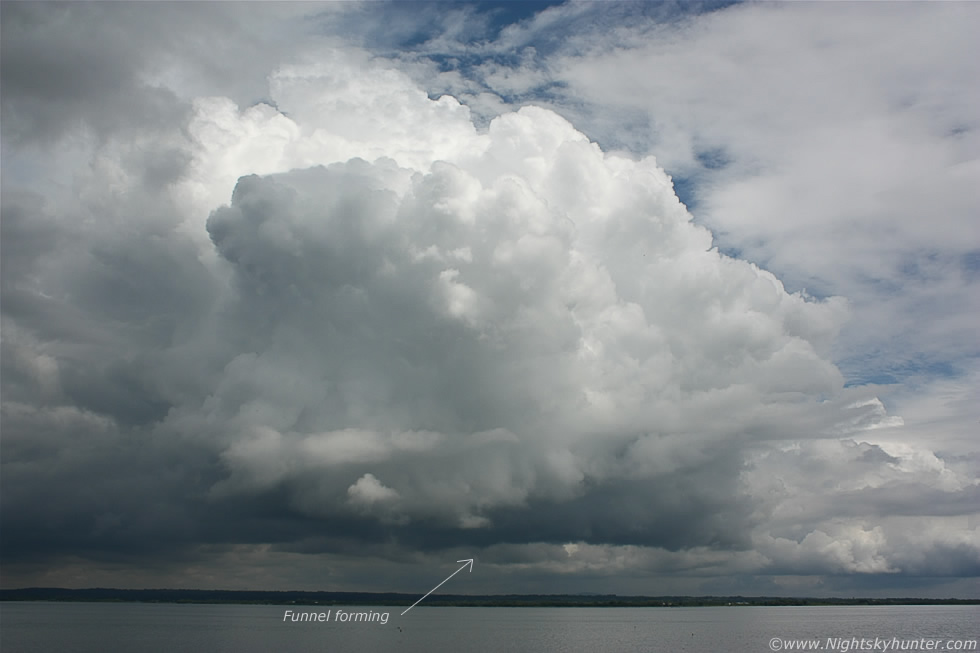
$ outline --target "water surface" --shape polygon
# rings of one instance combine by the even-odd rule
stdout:
[[[230,605],[117,603],[0,602],[0,649],[4,653],[70,652],[85,653],[125,652],[158,653],[242,653],[340,651],[424,653],[449,651],[494,652],[643,651],[761,653],[770,650],[771,639],[819,639],[826,645],[827,638],[912,638],[977,639],[980,606],[697,607],[693,608],[459,608],[418,606],[402,617],[402,607]],[[338,609],[389,612],[388,623],[283,622],[284,610],[319,612]]]

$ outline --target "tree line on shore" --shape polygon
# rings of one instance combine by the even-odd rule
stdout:
[[[980,599],[940,599],[901,597],[893,598],[831,598],[752,596],[630,596],[587,594],[572,595],[520,594],[496,595],[463,595],[445,594],[426,597],[426,604],[430,606],[454,607],[691,607],[714,606],[835,606],[858,605],[980,605]],[[142,602],[177,603],[220,603],[298,605],[366,605],[406,606],[415,602],[419,596],[399,593],[328,592],[294,591],[90,588],[86,589],[47,588],[0,589],[0,600],[7,601]]]

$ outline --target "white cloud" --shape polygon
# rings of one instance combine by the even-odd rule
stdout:
[[[382,503],[396,500],[399,496],[397,492],[387,487],[371,474],[368,473],[363,476],[355,483],[349,487],[347,492],[350,502],[355,505],[368,508],[377,503]]]
[[[332,483],[301,480],[331,466],[353,474],[359,463],[371,463],[399,496],[406,519],[439,515],[466,526],[492,527],[494,511],[586,494],[586,477],[601,483],[648,479],[715,462],[734,440],[771,439],[791,422],[809,438],[846,433],[852,424],[889,423],[879,404],[860,392],[841,394],[842,378],[824,356],[846,312],[841,300],[813,301],[787,292],[772,274],[712,250],[710,233],[694,224],[653,159],[637,161],[605,154],[558,115],[532,106],[494,120],[484,134],[461,122],[453,131],[465,135],[452,150],[441,136],[425,151],[421,132],[350,130],[340,95],[317,68],[277,76],[275,101],[291,118],[266,108],[232,112],[226,102],[198,103],[195,125],[229,125],[239,156],[227,157],[225,130],[196,129],[198,177],[221,189],[256,156],[273,176],[241,178],[229,205],[213,212],[206,225],[236,289],[225,310],[249,336],[256,353],[237,357],[221,374],[206,422],[278,429],[280,452],[263,453],[262,460],[296,459],[277,480],[294,489],[296,505],[329,512]],[[381,432],[407,429],[432,430],[444,454],[440,467],[395,449]],[[406,125],[438,120],[445,102],[413,91],[398,101]],[[357,89],[362,123],[391,110],[389,86],[365,84]],[[504,428],[509,438],[469,444],[466,434]],[[328,78],[358,79],[354,64],[337,59]],[[379,157],[340,163],[355,150]],[[261,151],[271,135],[276,156],[247,153]],[[260,486],[268,463],[258,462]],[[343,137],[351,150],[333,147]]]
[[[650,148],[673,175],[696,178],[697,218],[721,234],[722,242],[777,273],[794,287],[847,296],[855,310],[836,355],[849,377],[861,380],[892,373],[901,379],[908,369],[938,361],[957,366],[962,356],[976,356],[975,340],[964,325],[980,312],[975,284],[962,276],[962,257],[975,249],[975,225],[980,97],[973,34],[980,23],[980,13],[971,5],[755,5],[730,8],[652,30],[645,21],[616,35],[616,42],[597,36],[595,51],[556,58],[549,63],[553,81],[567,84],[566,98],[592,102],[594,115],[568,104],[596,136],[623,139],[602,117],[622,111],[647,115],[654,135]],[[642,148],[650,135],[633,129],[634,142]]]

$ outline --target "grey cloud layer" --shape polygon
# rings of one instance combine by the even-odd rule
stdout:
[[[179,577],[212,566],[215,584],[236,576],[235,564],[291,564],[275,584],[323,560],[347,560],[352,571],[331,583],[367,583],[358,556],[392,562],[409,579],[409,563],[457,549],[476,553],[520,584],[519,569],[538,578],[582,577],[866,574],[976,575],[976,463],[916,446],[862,442],[872,432],[900,429],[869,388],[848,388],[828,357],[847,314],[846,300],[790,294],[773,274],[716,252],[709,231],[695,224],[655,160],[610,156],[557,114],[534,106],[503,115],[477,131],[466,108],[450,97],[431,99],[405,75],[353,52],[324,52],[316,65],[281,65],[269,78],[270,104],[244,108],[221,96],[191,98],[179,126],[111,136],[96,146],[67,193],[25,183],[3,194],[3,565],[27,579],[40,568],[159,563]],[[927,525],[910,535],[910,518]]]

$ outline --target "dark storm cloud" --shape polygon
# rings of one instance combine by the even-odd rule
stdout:
[[[59,233],[55,222],[43,212],[43,198],[38,193],[13,191],[4,193],[1,199],[4,222],[4,240],[0,245],[3,249],[3,255],[0,259],[0,282],[14,286],[32,273],[36,262],[44,253],[58,246]]]
[[[180,106],[171,90],[146,84],[140,77],[148,63],[160,53],[148,25],[137,19],[128,7],[103,4],[84,6],[74,4],[9,2],[2,6],[2,56],[0,68],[4,86],[3,102],[4,134],[19,141],[55,141],[67,130],[86,124],[101,133],[116,129],[122,124],[134,128],[163,124],[175,125],[181,116]],[[103,25],[121,18],[120,29],[105,30]]]
[[[85,127],[102,139],[123,131],[133,134],[180,128],[185,123],[190,99],[198,95],[222,94],[246,105],[261,100],[267,93],[266,76],[272,68],[293,56],[300,37],[308,31],[302,20],[303,11],[286,3],[202,3],[192,8],[175,3],[122,3],[16,2],[2,3],[2,55],[0,67],[4,88],[2,101],[4,138],[20,144],[54,144],[64,135]],[[157,171],[171,176],[177,153],[155,150],[145,154],[156,159]],[[326,19],[347,10],[334,4],[323,9]]]

